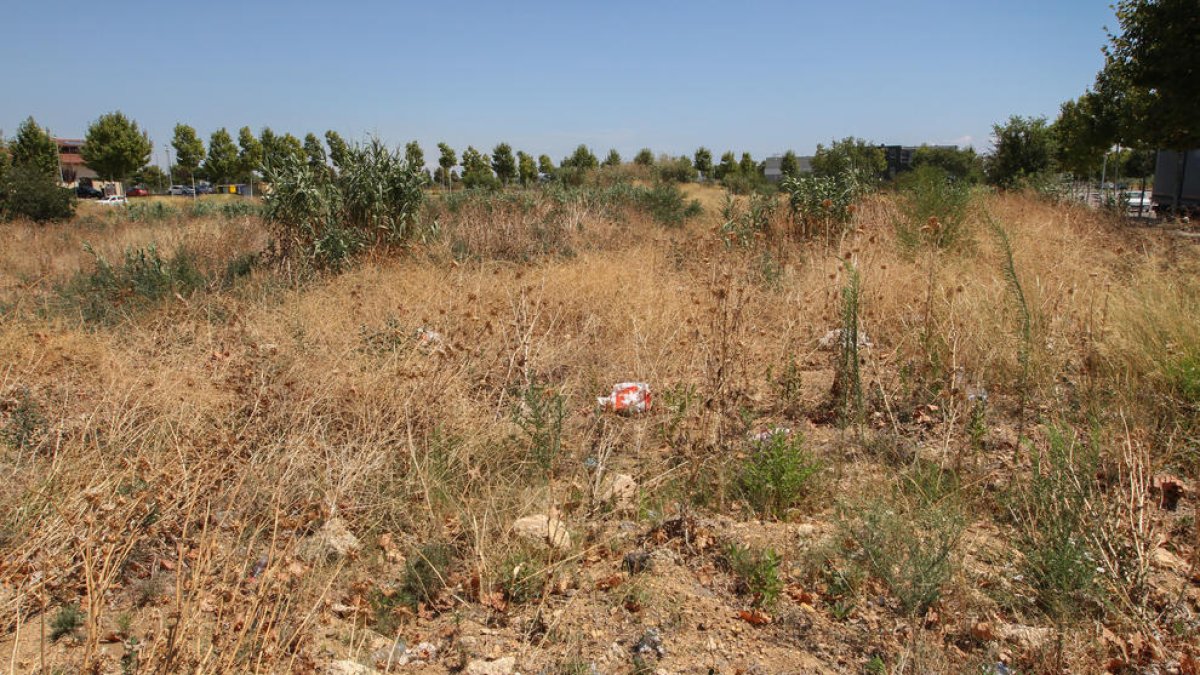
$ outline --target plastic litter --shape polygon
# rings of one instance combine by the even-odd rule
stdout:
[[[640,382],[624,382],[614,385],[611,395],[597,398],[597,404],[603,408],[609,408],[618,413],[628,414],[641,413],[650,410],[652,397],[649,384]]]

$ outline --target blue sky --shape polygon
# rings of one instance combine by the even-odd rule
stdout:
[[[1013,114],[1055,116],[1060,103],[1083,92],[1102,65],[1105,28],[1117,25],[1106,0],[947,0],[806,2],[666,1],[355,2],[115,2],[97,5],[0,0],[0,128],[9,137],[28,114],[60,136],[83,136],[89,121],[116,108],[135,118],[155,141],[155,161],[161,163],[175,122],[191,123],[205,139],[215,128],[267,127],[300,135],[332,128],[353,139],[374,133],[395,144],[418,139],[432,163],[437,141],[487,150],[499,142],[558,160],[583,142],[600,154],[614,147],[628,158],[641,147],[689,156],[699,145],[763,156],[791,148],[808,155],[818,143],[850,135],[888,143],[958,143],[988,150],[991,125]]]

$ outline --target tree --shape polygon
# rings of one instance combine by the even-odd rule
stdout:
[[[1055,145],[1053,131],[1044,117],[1028,118],[1013,115],[1006,123],[993,125],[994,150],[988,161],[988,178],[994,184],[1007,188],[1016,186],[1024,178],[1033,177],[1051,170],[1054,166]]]
[[[14,166],[27,166],[49,177],[59,177],[59,162],[58,147],[48,131],[37,124],[33,117],[28,117],[18,128],[16,137],[8,150],[11,156],[11,161]]]
[[[168,188],[170,179],[166,172],[156,165],[150,164],[140,169],[132,175],[131,180],[134,185],[140,185],[145,187],[152,192],[163,192]]]
[[[811,163],[814,175],[821,177],[837,177],[849,173],[855,174],[857,180],[864,182],[872,182],[879,179],[887,170],[887,163],[884,151],[878,145],[853,137],[848,137],[839,141],[835,141],[827,148],[819,143]]]
[[[74,212],[74,197],[71,190],[60,187],[58,177],[53,174],[49,174],[35,161],[25,161],[5,170],[0,185],[0,215],[6,219],[20,216],[39,222],[70,219]]]
[[[405,155],[406,160],[411,168],[425,170],[425,161],[422,148],[416,139],[406,144]]]
[[[321,141],[315,134],[310,132],[306,134],[303,143],[303,148],[304,154],[309,165],[317,175],[327,175],[329,172],[328,160],[324,146]]]
[[[259,137],[259,141],[262,153],[262,160],[259,168],[265,173],[272,168],[273,165],[278,163],[281,156],[279,147],[280,140],[270,127],[264,127],[261,131]]]
[[[713,168],[712,161],[712,152],[707,148],[702,146],[695,151],[693,158],[693,163],[695,168],[705,180],[709,178]]]
[[[118,111],[103,115],[90,125],[86,134],[82,154],[84,160],[102,179],[123,181],[126,177],[149,162],[153,146],[146,133],[141,130],[135,121],[129,119],[122,113]]]
[[[463,173],[462,181],[465,188],[493,188],[497,186],[498,182],[492,170],[489,157],[470,146],[462,154]]]
[[[759,173],[757,165],[749,152],[743,152],[739,165],[739,173],[745,176],[752,176]]]
[[[611,149],[603,163],[604,166],[612,167],[619,166],[623,163],[620,155],[616,149]]]
[[[452,169],[457,163],[457,159],[455,151],[443,142],[439,142],[438,147],[440,153],[439,162],[439,166],[442,170],[442,176],[448,190],[451,188]]]
[[[303,144],[298,138],[290,133],[285,133],[283,137],[279,139],[279,148],[281,152],[289,154],[296,159],[304,162],[307,158]]]
[[[538,172],[548,178],[554,177],[555,167],[553,162],[549,155],[543,154],[538,157]]]
[[[935,166],[941,169],[950,177],[970,183],[982,182],[983,176],[982,161],[972,148],[959,149],[947,147],[937,147],[922,145],[914,152],[912,163],[914,169],[924,166]]]
[[[660,181],[670,183],[686,183],[695,179],[696,171],[691,161],[685,156],[673,158],[664,155],[658,161],[654,168],[654,172]]]
[[[345,164],[348,149],[348,145],[343,139],[338,132],[328,129],[325,133],[325,139],[329,149],[329,157],[336,168],[341,169]]]
[[[175,125],[172,146],[175,150],[176,158],[174,173],[178,181],[185,182],[192,180],[205,157],[205,146],[193,127],[180,123]]]
[[[517,165],[510,146],[506,143],[500,143],[494,147],[492,155],[491,167],[497,177],[504,186],[510,184],[517,174]]]
[[[635,164],[643,166],[652,166],[655,160],[652,151],[648,148],[642,148],[636,155],[634,159]]]
[[[717,180],[722,180],[726,177],[737,173],[739,168],[736,157],[732,151],[726,151],[721,157],[720,162],[714,171],[714,175]]]
[[[253,180],[254,172],[261,169],[263,162],[263,149],[261,144],[247,125],[239,130],[239,170],[242,177],[249,181]]]
[[[1087,92],[1078,99],[1064,102],[1060,108],[1060,114],[1052,128],[1055,150],[1055,160],[1061,168],[1079,178],[1089,177],[1101,166],[1114,134],[1111,126],[1107,124],[1099,97],[1092,92]]]
[[[531,155],[521,151],[517,152],[518,176],[521,184],[527,186],[536,181],[538,176],[538,169],[534,159]]]
[[[785,152],[780,161],[780,172],[783,177],[793,177],[799,174],[799,162],[795,152],[789,149]]]
[[[225,128],[221,128],[211,134],[207,158],[204,163],[204,172],[208,179],[216,183],[228,183],[236,177],[239,169],[238,149],[231,136]]]
[[[564,159],[560,164],[561,168],[590,169],[598,168],[599,163],[596,157],[585,144],[580,144],[576,149],[572,155]]]

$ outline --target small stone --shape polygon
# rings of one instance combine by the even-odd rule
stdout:
[[[372,654],[372,661],[378,665],[389,666],[405,665],[410,661],[405,642],[401,640],[397,640],[390,645],[376,649]]]
[[[637,493],[638,484],[631,476],[621,473],[610,474],[601,481],[597,495],[602,502],[608,503],[615,507],[627,507],[631,505]]]
[[[515,657],[509,656],[490,661],[480,660],[470,661],[463,672],[467,675],[510,675],[515,672],[516,662]]]
[[[571,545],[570,535],[562,521],[552,516],[544,514],[538,514],[520,518],[512,524],[513,532],[518,536],[531,542],[546,545],[552,548],[562,550],[569,549]]]
[[[355,555],[361,548],[361,543],[350,531],[343,520],[339,518],[330,518],[318,532],[309,537],[300,546],[300,557],[309,562],[328,562],[340,558]]]
[[[331,663],[325,670],[325,675],[372,675],[376,672],[374,669],[354,661],[350,660],[339,660]]]

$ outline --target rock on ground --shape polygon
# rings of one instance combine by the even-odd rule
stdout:
[[[354,661],[350,660],[339,660],[332,663],[325,669],[325,675],[372,675],[376,672],[374,669]]]
[[[492,661],[478,660],[472,661],[467,665],[464,671],[467,675],[510,675],[515,672],[516,662],[515,657],[508,656]]]
[[[310,562],[325,562],[356,554],[361,548],[361,543],[350,531],[343,520],[339,518],[332,518],[325,523],[319,531],[306,539],[301,545],[299,553],[302,558]]]
[[[601,501],[609,503],[617,507],[625,507],[631,505],[637,493],[638,483],[628,474],[616,473],[608,476],[602,480],[598,492],[598,496]]]
[[[551,548],[565,550],[571,547],[571,539],[564,523],[555,517],[544,514],[538,514],[521,518],[513,523],[513,532],[519,537],[534,543],[551,546]]]

